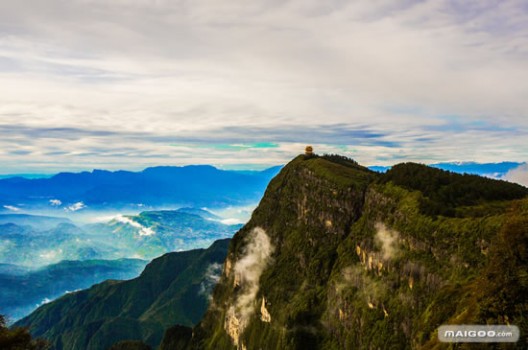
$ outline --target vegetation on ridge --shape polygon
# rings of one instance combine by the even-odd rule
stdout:
[[[266,348],[295,349],[372,349],[449,348],[436,340],[436,328],[445,323],[487,323],[520,325],[523,335],[527,330],[525,310],[528,304],[523,295],[528,295],[525,221],[528,216],[527,188],[509,183],[477,177],[453,174],[415,164],[402,164],[386,175],[373,173],[339,157],[299,156],[289,163],[271,183],[249,223],[236,234],[231,243],[226,264],[232,268],[224,273],[213,295],[214,308],[210,308],[201,323],[194,330],[190,347],[197,349]],[[257,227],[263,228],[275,249],[268,266],[263,270],[249,320],[239,318],[229,311],[241,296],[240,278],[232,267],[245,258],[252,230]],[[428,210],[429,201],[447,211]],[[503,264],[507,271],[498,270],[496,264]],[[527,344],[524,337],[519,344]]]
[[[421,210],[428,215],[458,216],[457,207],[472,206],[492,201],[506,201],[523,198],[528,195],[528,189],[520,185],[500,180],[491,179],[475,175],[461,174],[440,170],[420,164],[412,163],[402,163],[394,166],[380,178],[380,183],[392,183],[412,191],[420,191],[423,195],[420,205]]]

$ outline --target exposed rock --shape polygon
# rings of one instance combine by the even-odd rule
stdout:
[[[447,179],[442,183],[436,183],[414,171],[417,165],[403,165],[404,171],[392,177],[372,174],[348,160],[332,156],[307,158],[300,156],[287,165],[272,182],[249,223],[234,236],[230,254],[235,262],[246,250],[245,236],[256,226],[265,227],[274,246],[273,262],[263,272],[259,287],[260,302],[252,300],[252,309],[261,311],[251,315],[246,323],[230,309],[244,284],[232,271],[222,278],[215,293],[215,308],[210,310],[198,329],[195,349],[225,348],[230,344],[236,344],[238,348],[261,349],[270,348],[291,349],[354,348],[382,349],[388,346],[396,348],[438,348],[435,335],[437,325],[459,318],[462,311],[464,320],[486,322],[479,313],[479,300],[473,295],[481,292],[472,285],[492,254],[493,240],[504,221],[501,204],[494,207],[492,214],[485,217],[464,216],[468,208],[460,208],[460,217],[433,216],[423,212],[422,207],[438,196],[446,195],[441,187],[453,179],[460,179],[456,174],[441,174]],[[394,179],[436,191],[426,198],[421,191],[395,185]],[[226,334],[218,324],[226,315]],[[470,300],[473,309],[465,307],[459,299]],[[506,322],[490,309],[491,318]],[[274,301],[271,309],[264,295]],[[269,326],[271,319],[270,309],[273,313],[273,326]],[[446,300],[453,300],[453,305],[446,305]],[[473,179],[470,184],[478,183],[478,179]],[[487,203],[482,203],[483,212]]]
[[[264,322],[270,323],[271,321],[271,316],[269,312],[266,307],[266,300],[263,296],[260,310],[261,314],[261,320]]]
[[[236,317],[235,311],[233,307],[231,307],[228,312],[225,319],[224,328],[226,332],[230,337],[232,341],[235,346],[238,346],[241,332],[241,324],[240,320]]]
[[[230,275],[232,268],[232,263],[230,259],[228,258],[227,258],[224,265],[224,272],[226,277],[230,277]]]

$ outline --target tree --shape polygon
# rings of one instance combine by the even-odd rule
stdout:
[[[7,322],[4,315],[0,315],[0,349],[5,350],[42,350],[49,349],[49,343],[42,339],[32,339],[32,338],[27,328],[17,327],[10,330],[7,326]]]

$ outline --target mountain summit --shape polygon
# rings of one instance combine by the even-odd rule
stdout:
[[[460,175],[412,163],[398,165],[385,174],[377,174],[344,157],[301,155],[289,163],[271,183],[251,219],[232,239],[221,279],[216,287],[209,310],[190,338],[190,332],[167,332],[162,349],[184,348],[205,349],[371,349],[443,348],[437,340],[436,329],[443,324],[516,324],[526,333],[528,304],[525,297],[528,292],[526,256],[528,244],[528,189],[518,185],[469,175]]]

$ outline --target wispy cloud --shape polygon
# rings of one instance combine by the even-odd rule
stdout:
[[[397,247],[397,243],[399,238],[399,233],[386,227],[383,223],[377,223],[375,226],[376,231],[375,240],[380,246],[383,257],[386,260],[394,258],[398,251]]]
[[[156,234],[156,232],[150,227],[146,227],[134,220],[126,216],[120,215],[119,215],[113,219],[121,223],[129,225],[139,230],[136,232],[141,236],[151,236]]]
[[[54,207],[60,206],[62,205],[62,201],[58,199],[52,199],[48,201],[51,206],[56,206]]]
[[[20,211],[20,208],[13,206],[9,205],[5,205],[2,207],[10,211],[14,211],[15,212]]]
[[[254,1],[246,3],[204,1],[150,1],[50,0],[45,3],[37,1],[7,2],[0,3],[0,84],[5,87],[0,97],[0,160],[3,172],[23,172],[27,170],[106,167],[142,167],[159,163],[265,164],[282,163],[301,151],[304,143],[316,144],[319,150],[341,151],[365,163],[389,163],[399,160],[439,161],[460,160],[462,149],[465,159],[479,161],[526,160],[528,127],[528,66],[528,10],[522,0],[453,2],[448,0],[351,2],[336,1]]]
[[[77,202],[75,203],[74,203],[65,207],[64,210],[68,212],[75,212],[83,209],[87,207],[83,202]]]
[[[255,300],[260,287],[260,277],[270,261],[274,248],[265,230],[259,227],[255,227],[246,237],[247,241],[243,254],[234,264],[235,284],[239,289],[233,302],[226,314],[224,326],[236,346],[239,346],[239,337],[243,333],[255,311]]]

